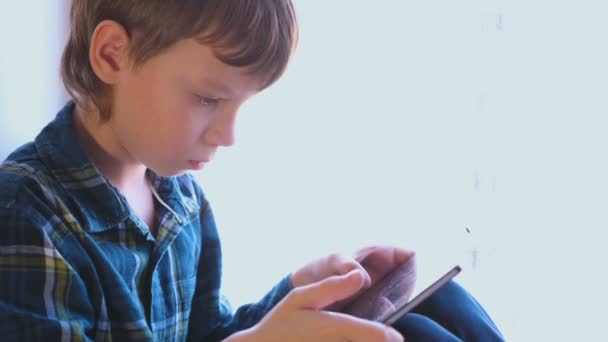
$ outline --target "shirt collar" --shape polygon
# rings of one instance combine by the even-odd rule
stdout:
[[[36,138],[34,143],[43,162],[75,203],[78,209],[82,212],[83,230],[93,232],[100,232],[117,226],[131,216],[137,216],[132,211],[125,198],[98,170],[76,137],[73,116],[75,105],[73,101],[69,101],[59,112],[54,120],[46,126]],[[171,177],[161,177],[148,170],[157,193],[168,207],[180,225],[186,223],[196,209],[196,205],[190,200],[183,200],[177,181]]]

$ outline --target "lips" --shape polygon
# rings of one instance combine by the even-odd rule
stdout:
[[[209,160],[189,160],[189,163],[193,170],[199,170],[203,168],[204,166],[208,161]]]

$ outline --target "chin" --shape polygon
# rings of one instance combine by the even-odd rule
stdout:
[[[189,170],[174,170],[176,171],[166,173],[166,174],[162,176],[166,177],[178,177],[187,174]]]
[[[187,173],[189,171],[187,170],[183,170],[162,168],[157,168],[149,167],[149,169],[153,171],[156,174],[162,177],[176,177],[181,176]]]

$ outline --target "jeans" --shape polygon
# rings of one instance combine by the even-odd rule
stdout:
[[[410,313],[406,314],[394,323],[393,327],[403,335],[406,341],[410,342],[419,341],[431,342],[438,341],[462,341],[483,342],[504,341],[503,337],[494,323],[478,302],[464,289],[454,281],[450,281],[430,297],[423,302]]]

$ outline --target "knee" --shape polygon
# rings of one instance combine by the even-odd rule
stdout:
[[[483,308],[474,297],[456,282],[451,281],[417,307],[413,312],[429,317],[454,334],[466,340],[503,341],[502,337],[497,327]],[[474,336],[476,338],[464,338]]]

